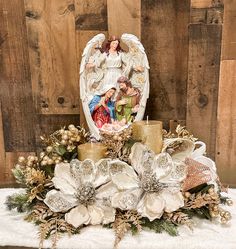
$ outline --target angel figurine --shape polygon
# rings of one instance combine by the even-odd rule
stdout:
[[[85,116],[90,130],[93,136],[99,140],[100,138],[99,130],[103,127],[103,131],[108,126],[110,130],[113,124],[116,130],[118,126],[130,125],[131,121],[142,120],[145,111],[146,103],[149,93],[149,65],[145,51],[141,43],[137,37],[131,34],[123,34],[121,37],[121,41],[125,43],[128,47],[130,51],[126,52],[121,48],[120,41],[117,37],[111,36],[107,43],[103,46],[105,38],[105,34],[98,34],[91,39],[87,44],[82,55],[80,70],[80,95]],[[139,102],[135,104],[135,108],[132,107],[133,112],[132,119],[125,115],[123,119],[121,117],[122,113],[116,111],[119,110],[125,110],[126,100],[121,101],[120,96],[121,96],[120,91],[125,90],[120,88],[120,83],[118,80],[121,76],[127,78],[133,88],[128,90],[129,93],[139,93]],[[91,107],[96,104],[94,109]],[[117,109],[115,112],[113,108]],[[119,105],[119,108],[115,108]]]

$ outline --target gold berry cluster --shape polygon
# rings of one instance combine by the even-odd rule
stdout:
[[[46,152],[41,152],[40,155],[40,160],[41,158],[40,165],[43,166],[57,164],[63,161],[62,157],[59,155],[54,151],[52,146],[47,146],[46,148]]]
[[[60,138],[60,144],[66,146],[68,151],[72,151],[76,146],[75,143],[77,142],[78,144],[81,140],[81,134],[80,130],[77,128],[72,124],[68,126],[68,130],[64,128],[63,128],[59,130]]]
[[[23,156],[18,157],[18,163],[20,166],[27,167],[25,166],[31,167],[38,164],[39,158],[37,156],[29,155],[27,158]]]

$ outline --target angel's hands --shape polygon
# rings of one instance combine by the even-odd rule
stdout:
[[[139,66],[135,66],[134,69],[135,71],[139,72],[143,72],[144,71],[144,67],[140,65]]]
[[[86,65],[86,69],[90,69],[95,67],[95,64],[93,63],[87,63]]]

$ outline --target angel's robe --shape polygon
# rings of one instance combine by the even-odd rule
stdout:
[[[137,105],[139,104],[140,98],[140,92],[138,89],[134,88],[133,87],[133,92],[129,95],[121,91],[119,93],[117,97],[115,108],[116,116],[117,120],[120,121],[124,119],[124,117],[127,123],[128,123],[133,121],[136,113],[133,112],[133,108]],[[128,102],[124,105],[119,105],[119,100],[123,100],[124,99]]]
[[[98,95],[95,95],[89,104],[89,107],[91,115],[97,127],[100,128],[105,124],[107,123],[111,123],[111,120],[116,118],[115,117],[114,102],[115,101],[107,100],[105,101],[106,107],[102,106],[104,105],[99,105],[100,99],[101,101],[102,96]]]

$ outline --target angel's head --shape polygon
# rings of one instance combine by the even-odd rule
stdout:
[[[117,37],[113,35],[114,36],[111,36],[106,44],[105,50],[108,54],[109,52],[110,48],[111,50],[119,52],[122,51],[120,44],[120,39]]]

